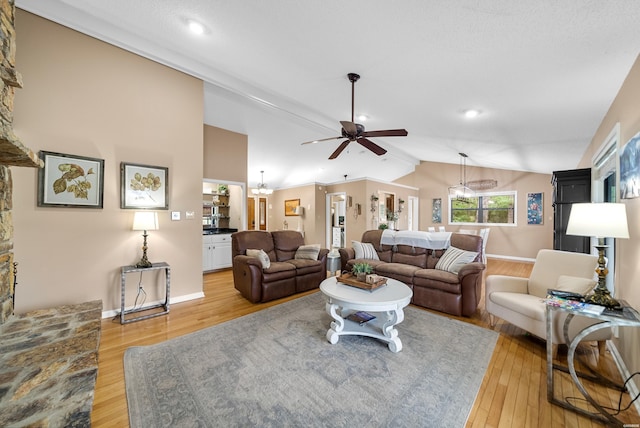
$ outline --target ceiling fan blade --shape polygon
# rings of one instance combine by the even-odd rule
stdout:
[[[333,140],[343,138],[342,136],[335,136],[337,137],[332,137],[328,138],[309,141],[301,143],[302,145],[311,144],[319,142]]]
[[[357,128],[355,123],[346,121],[340,121],[341,124],[346,133],[350,135],[356,135],[357,133]]]
[[[369,140],[365,138],[358,138],[356,141],[363,146],[368,149],[375,153],[375,154],[379,156],[384,155],[387,151],[383,148]]]
[[[398,136],[407,136],[408,132],[404,129],[394,129],[392,130],[367,131],[360,134],[364,137],[377,137]]]
[[[350,140],[345,140],[331,155],[328,160],[332,160],[338,157],[341,153],[348,145],[350,142]]]

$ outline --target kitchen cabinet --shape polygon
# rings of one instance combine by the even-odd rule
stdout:
[[[228,268],[232,266],[231,247],[231,234],[213,234],[211,235],[203,235],[203,251],[202,255],[203,259],[203,271],[207,271]]]

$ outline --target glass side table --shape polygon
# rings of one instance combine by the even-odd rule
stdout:
[[[121,271],[121,302],[120,323],[123,324],[146,319],[162,315],[169,313],[170,289],[170,266],[165,262],[159,262],[157,263],[152,263],[151,267],[140,268],[133,265],[126,266],[122,266]],[[128,273],[153,271],[156,270],[165,270],[165,298],[164,302],[149,306],[125,310],[125,300],[126,276]],[[125,315],[151,310],[157,308],[163,308],[163,311],[150,313],[134,317],[126,318]]]
[[[595,331],[618,326],[640,327],[640,314],[623,301],[619,301],[624,311],[612,311],[606,310],[599,314],[589,312],[579,307],[556,306],[547,302],[546,309],[546,315],[547,387],[547,401],[609,425],[623,427],[622,423],[594,400],[584,387],[580,379],[582,375],[576,372],[575,363],[575,354],[578,344],[587,336]],[[553,348],[552,337],[554,329],[553,322],[553,313],[558,311],[567,313],[563,328],[563,333],[568,349],[567,360],[569,373],[573,382],[588,402],[596,408],[598,412],[591,412],[554,397],[554,370],[561,370],[565,367],[553,363]],[[569,327],[571,322],[576,315],[591,318],[599,322],[581,330],[573,339],[569,338]],[[618,385],[610,380],[597,375],[589,379],[620,390],[624,390],[623,385]]]

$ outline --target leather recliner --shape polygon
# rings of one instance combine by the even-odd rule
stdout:
[[[265,231],[243,231],[232,234],[232,259],[234,286],[245,298],[254,303],[270,301],[319,287],[320,283],[327,277],[326,265],[328,249],[320,249],[317,260],[301,259],[295,259],[296,252],[300,246],[304,245],[304,238],[300,232],[286,230],[269,232]],[[254,249],[263,250],[269,258],[270,264],[269,268],[263,268],[263,264],[258,258],[246,255],[247,249]]]

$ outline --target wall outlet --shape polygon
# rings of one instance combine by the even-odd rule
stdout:
[[[174,221],[180,220],[181,216],[179,211],[174,211],[172,212],[171,213],[171,219]]]

